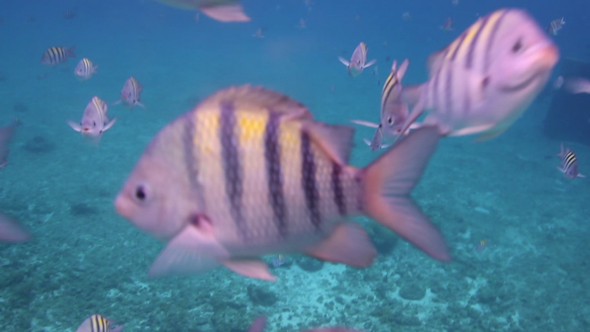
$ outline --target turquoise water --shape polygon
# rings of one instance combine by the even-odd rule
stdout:
[[[194,277],[147,279],[147,269],[164,245],[126,222],[113,210],[113,200],[146,145],[162,127],[216,90],[235,84],[259,84],[292,96],[309,107],[316,119],[331,123],[347,123],[349,119],[377,120],[382,85],[391,65],[389,59],[412,59],[404,83],[418,83],[426,80],[425,58],[453,40],[478,17],[504,6],[526,7],[544,28],[551,20],[565,16],[566,25],[555,38],[563,56],[589,60],[590,54],[583,38],[587,35],[589,4],[578,1],[561,2],[460,0],[456,6],[449,1],[316,1],[308,7],[303,1],[242,1],[252,22],[224,24],[202,16],[195,22],[195,12],[178,10],[153,1],[0,1],[0,122],[7,123],[16,116],[23,123],[12,143],[8,166],[0,170],[0,210],[17,218],[35,236],[29,243],[16,245],[0,244],[0,325],[3,331],[74,331],[89,314],[100,313],[125,325],[125,331],[245,331],[257,315],[269,316],[268,331],[292,331],[321,326],[340,325],[367,331],[590,331],[588,217],[590,213],[588,179],[567,180],[556,169],[560,142],[542,136],[542,121],[551,99],[550,89],[543,92],[522,118],[500,137],[481,143],[473,143],[473,137],[443,139],[413,197],[443,233],[454,257],[451,263],[438,263],[373,222],[359,217],[376,242],[393,244],[380,246],[380,256],[370,268],[360,269],[326,263],[317,271],[307,271],[304,258],[292,256],[296,263],[272,270],[279,280],[274,283],[248,279],[222,268]],[[78,122],[87,103],[96,95],[110,103],[116,101],[127,77],[134,76],[144,86],[142,101],[148,110],[109,106],[109,115],[119,119],[104,135],[99,146],[91,146],[66,124],[67,118]],[[348,57],[361,40],[369,46],[368,58],[379,61],[357,78],[350,77],[336,56]],[[38,63],[49,46],[75,46],[77,57],[51,69]],[[361,140],[374,130],[358,127],[351,163],[364,166],[376,157]],[[79,83],[72,71],[83,56],[98,64],[98,75]],[[586,145],[567,143],[579,156],[581,173],[589,173],[590,153]],[[438,28],[448,16],[455,20],[455,29],[447,33]],[[266,28],[264,39],[252,37],[258,28]],[[64,11],[77,13],[74,19],[61,18]],[[304,29],[296,27],[301,17],[307,21]],[[402,19],[403,12],[410,12],[411,20]]]

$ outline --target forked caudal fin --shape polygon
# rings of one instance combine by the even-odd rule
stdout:
[[[420,210],[412,200],[410,196],[411,191],[415,187],[424,171],[430,158],[435,151],[438,141],[441,136],[436,126],[424,126],[412,132],[403,140],[385,153],[378,159],[361,171],[363,178],[363,190],[362,197],[364,213],[395,232],[399,235],[437,260],[450,261],[450,255],[444,239],[439,231]]]

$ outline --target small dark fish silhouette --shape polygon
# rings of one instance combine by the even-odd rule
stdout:
[[[391,61],[391,56],[386,56],[385,61],[387,62]]]

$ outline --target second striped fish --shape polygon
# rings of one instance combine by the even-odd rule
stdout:
[[[260,256],[270,254],[300,252],[328,261],[363,267],[371,265],[377,253],[364,231],[358,224],[344,221],[356,215],[367,215],[388,227],[436,259],[445,261],[450,259],[446,245],[440,233],[420,211],[410,198],[410,193],[419,180],[440,138],[437,128],[423,127],[412,132],[401,142],[364,169],[358,169],[347,164],[354,131],[352,127],[317,123],[303,105],[283,95],[262,88],[243,86],[223,90],[204,100],[193,110],[176,119],[162,130],[149,145],[117,197],[115,204],[117,212],[140,228],[169,243],[150,268],[150,275],[187,274],[203,272],[221,264],[242,275],[268,280],[275,280]]]

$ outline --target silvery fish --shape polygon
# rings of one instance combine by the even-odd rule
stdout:
[[[339,60],[346,66],[347,66],[349,74],[353,77],[359,76],[364,69],[374,64],[377,60],[372,60],[368,63],[366,63],[367,59],[367,52],[368,50],[365,43],[361,42],[354,51],[350,60],[350,62],[343,58],[339,56]]]
[[[558,168],[564,175],[565,177],[570,178],[585,177],[585,175],[578,173],[578,160],[576,154],[569,148],[564,148],[563,142],[561,145],[561,152],[557,156],[561,158],[561,164]]]
[[[492,138],[504,132],[527,108],[545,85],[553,68],[559,59],[559,52],[556,46],[529,14],[522,10],[514,9],[501,9],[479,19],[446,48],[430,56],[429,61],[429,81],[417,87],[403,87],[402,100],[414,106],[403,128],[402,133],[426,110],[431,110],[423,123],[438,125],[444,135],[458,136],[481,133],[480,139]]]
[[[276,92],[259,87],[241,86],[219,91],[162,129],[149,145],[116,198],[115,205],[117,212],[141,229],[166,242],[166,247],[152,265],[149,275],[153,277],[175,274],[191,274],[204,272],[221,264],[242,275],[267,280],[276,280],[260,256],[270,254],[302,252],[320,259],[361,267],[370,265],[377,253],[363,229],[355,223],[343,222],[352,216],[364,214],[385,225],[436,259],[446,261],[450,259],[447,247],[440,233],[420,211],[410,198],[410,192],[419,180],[440,138],[438,128],[424,126],[412,133],[366,168],[358,169],[347,164],[354,131],[352,127],[329,125],[314,121],[307,108],[298,102]]]
[[[0,213],[0,242],[7,242],[11,243],[24,242],[28,241],[32,236],[18,224],[18,223],[8,216]]]
[[[81,133],[83,137],[95,143],[98,143],[104,132],[113,126],[116,121],[116,117],[109,121],[107,114],[107,104],[98,97],[94,96],[86,107],[81,121],[79,124],[69,120],[67,121],[71,128]]]
[[[546,30],[548,34],[555,36],[559,33],[557,32],[562,29],[565,22],[563,16],[561,19],[556,19],[552,21],[551,21]]]
[[[75,332],[118,332],[123,330],[124,326],[122,325],[112,328],[110,327],[116,322],[103,316],[99,314],[93,314],[84,321]]]
[[[380,123],[376,124],[371,122],[360,120],[352,120],[353,123],[370,127],[376,128],[372,141],[364,140],[372,151],[390,146],[387,144],[383,144],[383,140],[392,137],[398,136],[409,114],[407,104],[403,103],[399,100],[402,89],[401,81],[403,78],[409,64],[409,59],[403,61],[398,70],[397,65],[397,61],[394,61],[389,75],[382,89],[381,102]],[[412,130],[417,126],[413,125]]]
[[[143,88],[139,82],[133,77],[127,79],[121,92],[121,99],[113,104],[115,105],[121,103],[130,109],[133,109],[136,105],[145,108],[145,106],[140,102],[141,94]]]
[[[0,168],[6,166],[8,162],[9,149],[9,145],[12,138],[14,134],[16,126],[17,126],[17,122],[13,122],[12,124],[0,128]]]
[[[74,72],[77,77],[82,81],[83,81],[87,80],[91,78],[93,74],[97,73],[97,70],[98,66],[94,66],[92,62],[88,59],[87,58],[83,58],[78,64],[75,69]]]
[[[264,332],[266,324],[266,317],[262,316],[254,320],[254,321],[250,327],[247,332]],[[353,330],[340,327],[331,327],[327,328],[323,328],[301,331],[302,332],[360,332],[362,331]]]
[[[75,46],[72,47],[66,50],[66,47],[52,47],[46,50],[43,55],[41,61],[42,64],[52,66],[66,62],[68,59],[68,57],[77,57],[74,53]]]
[[[226,22],[246,22],[252,20],[244,12],[239,0],[156,0],[162,3],[175,7],[188,10],[199,10],[208,16],[219,21]]]

